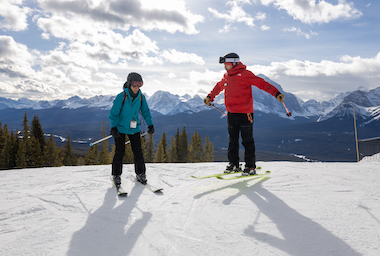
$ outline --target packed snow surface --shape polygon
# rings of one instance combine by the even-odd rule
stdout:
[[[155,194],[127,178],[133,171],[133,165],[124,165],[123,186],[129,193],[128,197],[117,197],[109,178],[111,170],[111,165],[10,170],[0,172],[0,256],[21,255],[76,255],[182,255],[301,255],[380,255],[380,174],[379,161],[363,161],[359,163],[328,163],[258,162],[263,169],[273,171],[268,177],[251,177],[229,181],[212,178],[200,180],[190,177],[222,172],[227,163],[165,164],[147,164],[148,182],[164,189],[162,194]]]

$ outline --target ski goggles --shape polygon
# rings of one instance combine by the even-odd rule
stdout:
[[[219,62],[221,64],[228,62],[233,63],[240,62],[239,58],[230,58],[220,57]]]
[[[143,82],[141,81],[132,81],[131,84],[131,86],[136,87],[142,87],[143,86]]]

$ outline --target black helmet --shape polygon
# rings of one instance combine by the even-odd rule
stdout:
[[[127,80],[124,85],[125,88],[130,88],[131,85],[133,81],[142,82],[143,82],[141,75],[135,72],[132,72],[128,74]]]
[[[239,57],[236,53],[228,53],[230,54],[226,54],[224,57],[220,57],[219,62],[219,63],[223,64],[222,63],[228,62],[235,63],[240,62]]]

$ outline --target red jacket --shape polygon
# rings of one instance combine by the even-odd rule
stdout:
[[[263,79],[254,75],[250,70],[246,70],[246,66],[240,63],[232,69],[228,71],[224,75],[223,79],[219,81],[208,96],[211,98],[211,102],[224,88],[225,92],[225,100],[226,110],[231,113],[253,113],[253,99],[252,95],[251,84],[269,93],[275,97],[278,92],[279,92],[277,88],[267,82]]]

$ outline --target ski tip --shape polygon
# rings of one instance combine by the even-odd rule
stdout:
[[[93,143],[90,143],[91,148],[93,145]]]

